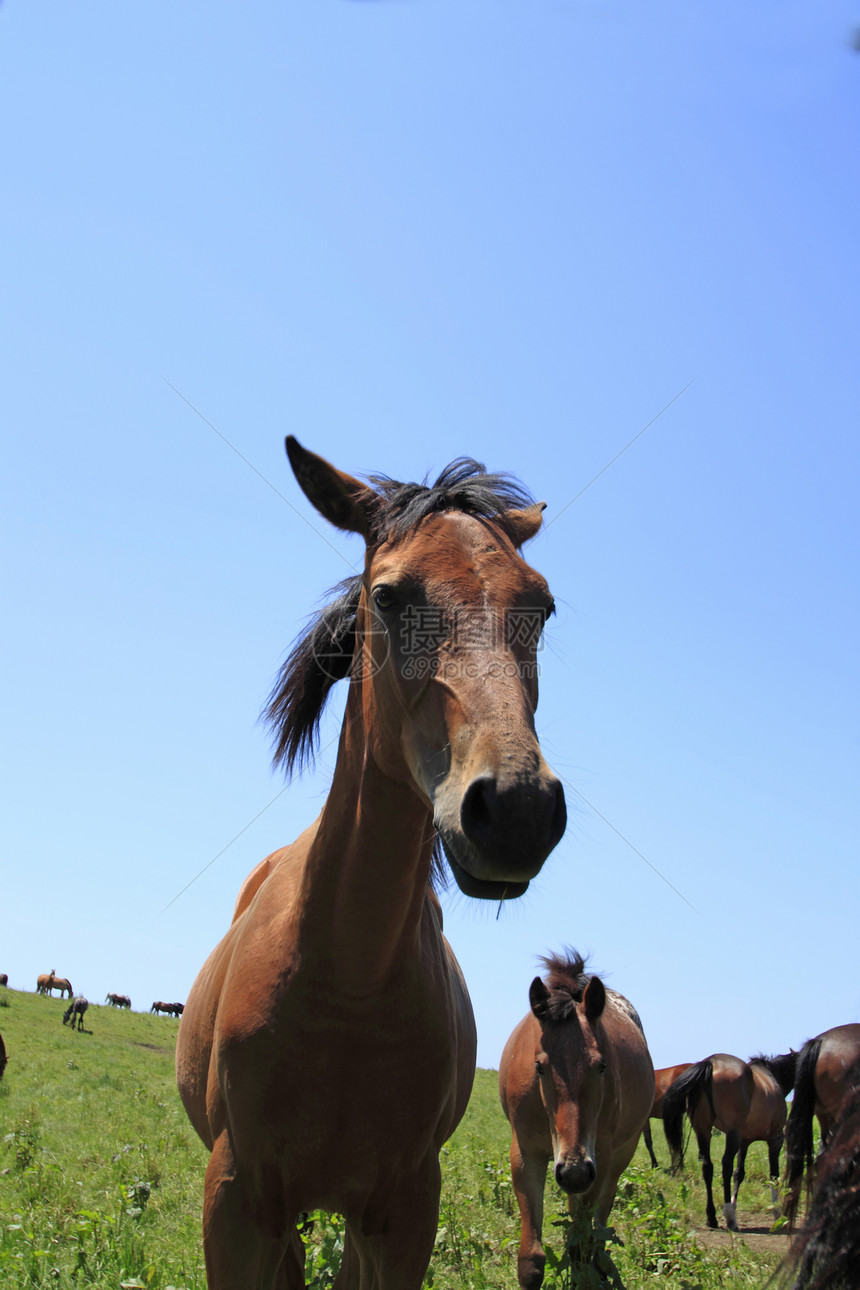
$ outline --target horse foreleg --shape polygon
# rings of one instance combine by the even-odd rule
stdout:
[[[542,1230],[545,1180],[549,1157],[542,1155],[524,1155],[515,1136],[512,1142],[510,1157],[513,1188],[516,1196],[521,1218],[521,1233],[517,1263],[518,1283],[524,1290],[537,1290],[542,1284],[546,1259],[542,1243]]]
[[[738,1231],[735,1208],[732,1199],[732,1173],[735,1157],[738,1153],[740,1142],[738,1130],[731,1130],[725,1134],[726,1143],[722,1160],[722,1172],[724,1201],[723,1210],[728,1230]]]
[[[714,1228],[718,1226],[713,1198],[712,1182],[714,1170],[710,1155],[710,1133],[706,1135],[697,1133],[697,1137],[699,1160],[701,1165],[702,1175],[706,1190],[706,1220],[709,1227]]]
[[[304,1286],[304,1249],[295,1229],[295,1221],[287,1215],[273,1219],[272,1210],[248,1192],[236,1169],[227,1133],[223,1132],[215,1142],[205,1176],[203,1218],[203,1241],[208,1290],[301,1290]]]
[[[394,1190],[371,1199],[361,1219],[348,1220],[341,1267],[334,1283],[335,1290],[420,1290],[431,1259],[438,1223],[441,1176],[439,1162],[435,1150],[431,1150],[414,1176],[399,1179]]]

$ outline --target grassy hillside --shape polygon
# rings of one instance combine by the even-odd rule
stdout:
[[[130,1286],[206,1290],[199,1231],[203,1176],[207,1155],[185,1119],[172,1077],[177,1021],[90,1005],[82,1034],[61,1025],[64,1002],[0,988],[0,1026],[10,1061],[0,1085],[0,1289],[37,1286],[111,1288]],[[700,1233],[704,1211],[702,1184],[692,1168],[683,1180],[650,1169],[642,1147],[624,1179],[613,1217],[620,1243],[610,1246],[615,1265],[627,1290],[653,1285],[656,1275],[667,1288],[762,1287],[784,1251],[784,1238],[767,1236],[769,1194],[762,1150],[751,1152],[740,1207],[741,1235]],[[508,1170],[508,1130],[498,1105],[495,1072],[480,1071],[467,1117],[443,1153],[444,1187],[436,1251],[426,1283],[442,1290],[517,1290],[515,1262],[519,1223]],[[309,1284],[322,1288],[332,1284],[340,1242],[339,1223],[316,1215],[307,1230]],[[548,1290],[571,1286],[564,1247],[562,1197],[550,1186],[547,1193]],[[576,1283],[587,1288],[601,1283],[590,1274]],[[654,1133],[659,1158],[667,1157],[660,1133]]]

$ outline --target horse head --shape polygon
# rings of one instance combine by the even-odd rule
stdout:
[[[560,965],[551,972],[548,985],[539,977],[534,978],[529,991],[530,1006],[540,1028],[535,1058],[535,1077],[549,1124],[553,1150],[553,1169],[556,1183],[568,1194],[588,1192],[597,1175],[595,1144],[606,1084],[607,1064],[602,1048],[599,1021],[606,1003],[606,991],[600,977],[583,975],[584,960],[578,958],[572,965]]]
[[[311,652],[324,676],[316,682],[322,697],[338,676],[352,676],[349,717],[357,720],[376,768],[391,780],[409,786],[426,807],[458,885],[467,895],[491,899],[519,896],[565,832],[566,814],[563,789],[543,758],[533,723],[538,698],[537,653],[541,632],[555,605],[545,580],[521,557],[520,547],[540,530],[542,509],[513,480],[486,474],[476,462],[455,461],[432,486],[400,484],[375,476],[369,485],[345,474],[289,438],[286,446],[296,478],[311,503],[332,524],[360,535],[366,543],[363,573],[346,584],[334,615],[305,640],[305,666]],[[294,705],[299,681],[294,663],[271,698],[268,715],[282,733],[277,755],[289,765],[308,738],[308,721],[301,730],[284,716]]]

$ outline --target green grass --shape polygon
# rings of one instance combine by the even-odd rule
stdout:
[[[90,1005],[82,1035],[61,1026],[64,1002],[0,988],[0,1025],[10,1060],[0,1087],[0,1290],[47,1286],[65,1290],[83,1286],[117,1290],[123,1285],[206,1290],[199,1230],[206,1153],[185,1118],[172,1077],[177,1021]],[[478,1071],[472,1102],[462,1125],[443,1152],[443,1190],[436,1248],[425,1285],[441,1290],[515,1290],[519,1219],[508,1168],[508,1128],[498,1104],[495,1071]],[[743,1237],[725,1238],[718,1249],[705,1249],[692,1231],[702,1226],[705,1198],[692,1153],[688,1173],[681,1179],[650,1169],[642,1147],[622,1181],[612,1218],[618,1241],[608,1248],[626,1290],[662,1285],[683,1290],[763,1286],[777,1265],[776,1254],[749,1251]],[[548,1290],[590,1290],[606,1283],[590,1270],[573,1280],[564,1250],[566,1226],[561,1194],[549,1185],[545,1231]],[[306,1233],[309,1284],[319,1290],[332,1284],[342,1239],[339,1220],[312,1214]],[[750,1152],[740,1208],[740,1222],[764,1225],[769,1201],[764,1150]],[[656,1151],[665,1160],[663,1136],[655,1131]]]

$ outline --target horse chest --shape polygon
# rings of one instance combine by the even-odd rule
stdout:
[[[276,1153],[286,1150],[315,1156],[329,1153],[376,1156],[379,1141],[395,1142],[409,1131],[399,1118],[402,1107],[409,1106],[409,1121],[414,1135],[416,1105],[424,1110],[423,1136],[431,1137],[450,1090],[453,1050],[447,1019],[420,990],[411,989],[403,999],[395,989],[371,1000],[351,1000],[297,980],[257,1031],[222,1043],[219,1055],[220,1082],[237,1135],[269,1142]],[[400,1018],[396,1027],[390,1025],[392,1014]]]

